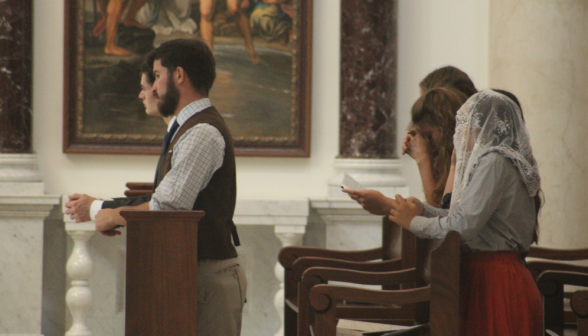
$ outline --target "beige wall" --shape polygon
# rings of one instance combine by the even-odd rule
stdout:
[[[588,222],[585,211],[588,200],[588,164],[586,128],[588,124],[588,23],[588,3],[584,0],[553,1],[541,0],[492,0],[490,7],[490,83],[492,87],[510,90],[518,96],[523,106],[524,113],[532,139],[533,150],[539,164],[546,201],[540,220],[541,229],[540,244],[563,247],[588,247]]]
[[[48,194],[61,194],[81,192],[99,196],[110,196],[121,192],[126,181],[151,181],[157,157],[150,156],[62,154],[63,43],[63,0],[35,0],[34,5],[34,53],[33,96],[34,114],[33,147],[39,157],[39,162]],[[325,197],[327,193],[327,180],[332,171],[332,162],[338,153],[339,67],[339,0],[314,0],[314,20],[311,158],[237,158],[239,198],[260,199],[295,199]],[[457,66],[469,73],[479,87],[487,86],[488,14],[488,1],[438,0],[400,1],[399,6],[399,55],[398,84],[399,138],[409,120],[408,111],[418,95],[418,83],[430,70],[449,64]],[[403,158],[404,169],[409,185],[416,195],[422,196],[416,165],[408,158]]]

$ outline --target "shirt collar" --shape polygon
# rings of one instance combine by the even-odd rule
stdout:
[[[194,101],[183,108],[178,115],[176,119],[179,125],[181,126],[191,117],[195,114],[202,111],[207,108],[211,107],[212,105],[209,98],[204,98]],[[172,125],[174,120],[170,121],[170,125]]]
[[[167,128],[168,133],[176,120],[176,116],[174,116],[169,122],[168,126],[167,127]]]

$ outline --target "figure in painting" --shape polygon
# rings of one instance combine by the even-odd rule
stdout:
[[[123,22],[124,25],[130,27],[132,26],[142,28],[146,28],[146,26],[141,24],[135,20],[135,16],[140,8],[145,4],[146,0],[112,0],[108,1],[104,0],[97,0],[98,7],[102,14],[102,17],[96,24],[93,31],[94,36],[98,36],[106,30],[106,40],[104,50],[105,54],[119,56],[127,56],[132,53],[128,50],[116,45],[116,39],[119,23],[124,11],[128,6],[128,11]]]
[[[250,16],[250,24],[254,31],[266,42],[278,42],[285,45],[291,40],[291,32],[293,13],[293,5],[291,0],[258,0],[256,5]]]
[[[245,48],[249,55],[253,64],[258,64],[260,59],[253,46],[252,34],[248,19],[242,9],[243,0],[226,0],[229,13],[234,16],[238,27],[242,34],[244,39]],[[200,28],[203,41],[214,51],[213,42],[214,42],[213,31],[213,19],[215,10],[218,0],[200,0],[200,12],[201,16],[200,23]]]
[[[168,36],[177,31],[189,34],[194,34],[198,27],[192,16],[192,1],[188,0],[148,0],[147,4],[138,11],[135,18],[138,22],[152,29],[155,33]]]
[[[259,127],[261,137],[287,137],[291,135],[292,87],[292,34],[296,3],[291,0],[74,0],[89,4],[84,7],[84,123],[85,131],[94,134],[125,134],[129,133],[153,136],[161,131],[161,124],[146,117],[141,108],[141,102],[136,97],[136,76],[143,56],[166,41],[179,38],[201,40],[217,51],[215,56],[220,75],[215,89],[212,94],[227,117],[227,122],[240,138],[250,137],[251,129],[242,125],[264,125],[270,120],[272,127]]]

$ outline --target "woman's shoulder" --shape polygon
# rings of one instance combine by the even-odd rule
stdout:
[[[512,160],[497,151],[489,151],[480,157],[477,165],[476,170],[484,171],[493,175],[497,178],[505,178],[509,176],[513,176],[513,177],[517,175],[517,171]]]
[[[497,151],[489,151],[480,156],[477,166],[479,167],[483,166],[490,167],[501,168],[505,167],[512,166],[512,161]]]

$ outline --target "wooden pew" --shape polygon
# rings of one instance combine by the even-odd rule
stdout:
[[[192,336],[196,336],[198,247],[198,222],[204,215],[204,211],[121,211],[121,215],[127,220],[126,296],[125,323],[125,335],[130,336]]]
[[[564,285],[582,286],[588,288],[588,274],[586,273],[559,271],[544,271],[539,276],[537,280],[537,284],[540,291],[543,296],[544,312],[544,328],[563,336],[564,334]],[[574,317],[577,322],[578,336],[588,336],[588,289],[582,289],[571,293],[570,298],[570,303]]]
[[[531,246],[527,257],[536,259],[527,262],[527,267],[537,282],[542,272],[553,271],[570,272],[588,274],[588,267],[584,266],[569,264],[572,262],[588,260],[588,249],[556,249]],[[545,313],[544,319],[553,332],[563,335],[563,331],[564,325],[574,325],[578,323],[579,317],[573,310],[564,310],[563,298],[571,299],[573,292],[562,292],[557,295],[548,291],[545,293],[552,293],[545,297],[545,301],[544,305]]]
[[[295,246],[286,247],[281,250],[278,259],[285,271],[285,295],[284,316],[285,336],[306,336],[309,332],[305,329],[299,331],[298,324],[306,325],[310,322],[299,319],[304,319],[308,316],[312,316],[303,311],[301,316],[299,312],[299,296],[307,302],[308,293],[305,288],[300,285],[301,273],[309,267],[316,266],[330,267],[346,269],[381,271],[390,271],[414,267],[415,261],[416,237],[408,231],[403,232],[401,228],[384,217],[382,224],[382,247],[359,251],[342,251],[307,247]],[[302,308],[307,310],[308,304],[304,304]],[[381,262],[371,262],[369,261],[381,260]],[[414,314],[408,312],[409,317]],[[293,268],[296,263],[296,270]]]
[[[429,246],[425,248],[417,248],[417,267],[399,271],[382,273],[350,271],[318,267],[308,269],[303,276],[303,284],[306,279],[318,278],[339,281],[349,281],[363,284],[382,285],[389,285],[406,282],[412,279],[420,285],[424,282],[429,264],[430,266],[430,284],[411,289],[393,290],[371,290],[349,287],[324,284],[315,285],[311,288],[309,301],[316,313],[313,329],[314,335],[327,336],[335,336],[336,321],[339,317],[339,304],[344,301],[350,301],[374,304],[386,307],[394,307],[398,305],[417,304],[416,316],[420,323],[429,321],[431,336],[448,336],[459,335],[459,296],[460,274],[460,250],[461,236],[456,232],[452,230],[440,244],[428,241]],[[420,253],[423,251],[431,251],[431,253]]]

